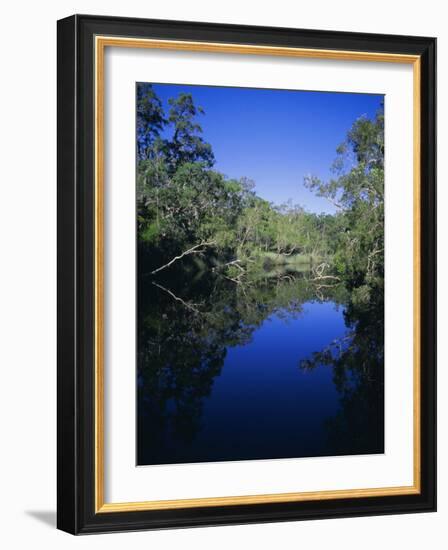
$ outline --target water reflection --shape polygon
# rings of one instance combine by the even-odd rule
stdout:
[[[262,278],[243,285],[215,276],[180,277],[153,281],[143,276],[139,283],[138,340],[138,464],[153,464],[371,453],[383,452],[383,311],[380,297],[366,306],[354,303],[343,285],[317,285],[308,280],[307,273],[266,273]]]

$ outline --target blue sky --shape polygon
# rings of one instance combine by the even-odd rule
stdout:
[[[310,173],[326,180],[331,175],[330,168],[336,154],[336,148],[344,139],[353,122],[362,115],[374,116],[383,99],[383,95],[343,93],[273,90],[186,85],[154,84],[154,89],[168,113],[168,99],[182,92],[191,93],[196,104],[204,108],[205,114],[199,117],[198,121],[202,126],[204,139],[212,145],[216,160],[215,168],[230,177],[238,178],[245,176],[255,181],[258,195],[279,205],[289,199],[310,211],[334,213],[334,209],[328,201],[306,190],[303,184],[304,176]]]

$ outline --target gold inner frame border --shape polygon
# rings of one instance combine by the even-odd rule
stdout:
[[[421,389],[420,385],[421,365],[420,319],[421,311],[421,179],[420,175],[421,157],[420,129],[421,121],[421,56],[385,53],[332,50],[187,41],[132,38],[113,36],[96,36],[94,43],[95,75],[95,171],[94,178],[95,192],[94,219],[95,233],[95,270],[94,285],[95,317],[94,396],[95,448],[94,471],[95,513],[101,513],[158,510],[268,503],[277,503],[419,494],[421,490]],[[150,49],[292,57],[334,60],[399,63],[412,64],[413,68],[413,300],[413,339],[413,485],[372,488],[266,494],[132,502],[106,503],[104,499],[104,276],[104,56],[106,47],[141,48]]]

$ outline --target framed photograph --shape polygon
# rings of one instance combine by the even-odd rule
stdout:
[[[74,15],[58,22],[58,527],[72,534],[433,511],[436,507],[435,278],[435,38],[430,38]]]

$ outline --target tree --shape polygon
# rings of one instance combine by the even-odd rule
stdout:
[[[204,114],[203,109],[195,105],[191,94],[181,93],[177,98],[173,98],[169,100],[170,109],[168,119],[169,123],[174,126],[174,132],[173,137],[169,145],[169,161],[172,171],[184,163],[202,162],[206,167],[211,168],[214,163],[214,155],[210,144],[205,142],[201,136],[202,132],[202,128],[195,120],[199,114]]]
[[[384,115],[382,107],[373,120],[363,116],[355,122],[348,133],[346,141],[338,147],[336,159],[333,166],[333,171],[336,177],[326,183],[313,176],[306,178],[305,183],[308,188],[331,201],[339,211],[339,221],[340,228],[334,261],[337,268],[344,276],[352,288],[357,288],[360,297],[367,300],[373,287],[383,284],[384,270]]]
[[[158,150],[163,148],[163,142],[159,136],[167,122],[164,116],[163,109],[160,99],[155,93],[151,84],[143,83],[137,84],[137,119],[136,123],[137,129],[137,156],[138,160],[146,160],[152,158],[157,155]]]

